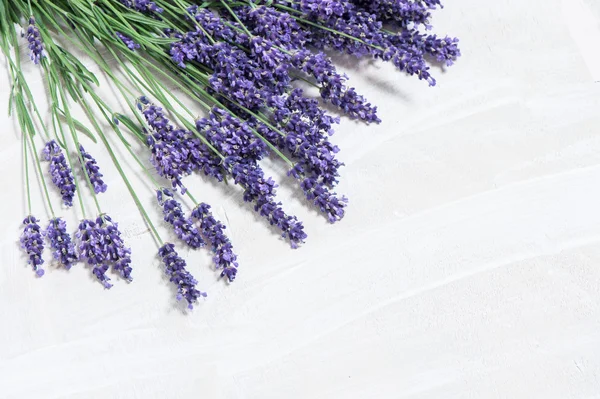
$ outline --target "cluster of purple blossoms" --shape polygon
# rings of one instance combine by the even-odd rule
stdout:
[[[224,162],[233,177],[235,182],[244,188],[244,200],[247,202],[253,202],[255,211],[268,220],[270,224],[278,227],[282,233],[282,237],[286,238],[290,241],[292,248],[297,248],[304,240],[307,236],[304,230],[303,224],[294,216],[287,215],[283,210],[280,202],[275,202],[275,193],[276,183],[270,178],[265,178],[264,173],[260,167],[254,162],[245,162],[241,157],[227,157]]]
[[[158,253],[162,260],[165,268],[165,273],[173,284],[177,285],[177,300],[185,299],[187,301],[189,309],[193,309],[193,304],[197,302],[199,298],[208,296],[207,294],[198,290],[196,287],[197,282],[195,279],[186,268],[186,263],[176,252],[173,244],[167,243],[160,248]]]
[[[120,0],[121,3],[127,7],[141,12],[152,13],[161,13],[164,11],[161,7],[157,6],[155,2],[148,0]]]
[[[319,53],[315,54],[307,50],[300,50],[292,58],[292,62],[295,68],[313,77],[320,86],[320,93],[322,98],[330,102],[345,112],[349,117],[360,119],[368,123],[378,123],[380,120],[377,115],[377,107],[372,106],[364,97],[359,94],[352,88],[348,88],[345,84],[347,77],[338,73],[331,61],[324,53]]]
[[[68,164],[64,154],[59,145],[53,139],[44,145],[43,156],[46,161],[50,161],[49,171],[54,184],[60,191],[64,204],[68,206],[72,206],[76,187],[72,171]]]
[[[44,48],[39,29],[36,24],[35,18],[32,16],[29,20],[29,25],[27,29],[27,35],[28,47],[30,51],[30,57],[32,61],[37,65],[45,55],[44,52]]]
[[[461,55],[458,45],[459,39],[449,37],[439,38],[436,34],[430,35],[421,33],[416,29],[405,29],[395,35],[388,35],[388,40],[398,47],[423,57],[433,57],[438,63],[442,63],[450,67]]]
[[[45,234],[48,238],[50,242],[50,246],[53,251],[53,257],[63,266],[67,269],[69,269],[78,261],[79,257],[76,252],[74,243],[71,238],[70,234],[66,230],[66,223],[64,219],[58,217],[50,220],[47,228]]]
[[[134,41],[134,40],[127,36],[119,32],[115,32],[116,35],[130,50],[135,51],[135,50],[140,48],[140,45]]]
[[[288,174],[298,180],[306,197],[334,223],[344,216],[347,199],[331,191],[338,182],[340,163],[336,156],[339,150],[329,139],[338,120],[327,115],[316,100],[305,97],[303,92],[291,85],[297,74],[305,74],[318,88],[322,99],[331,103],[351,117],[370,123],[379,121],[376,108],[346,83],[347,77],[337,71],[330,59],[322,52],[313,53],[307,49],[308,44],[323,49],[333,49],[358,57],[369,57],[391,62],[399,69],[435,85],[435,80],[430,74],[426,58],[450,65],[460,54],[456,39],[420,33],[419,26],[427,26],[431,10],[441,5],[438,0],[271,0],[267,3],[258,0],[247,4],[226,0],[227,8],[215,3],[217,11],[201,6],[192,6],[187,9],[190,31],[165,30],[165,35],[174,39],[168,50],[173,62],[182,68],[191,68],[207,84],[207,92],[217,100],[218,107],[213,108],[207,117],[196,120],[197,133],[210,142],[213,152],[206,155],[218,161],[223,157],[222,165],[244,189],[244,200],[254,203],[255,210],[279,227],[294,247],[306,237],[302,225],[295,217],[286,215],[275,198],[275,181],[266,177],[257,162],[267,155],[269,146],[278,148],[295,163]],[[148,134],[155,165],[160,174],[172,180],[174,187],[181,186],[180,179],[194,170],[184,144],[199,139],[187,131],[173,128],[158,108],[144,103],[144,113],[151,130]],[[388,25],[398,32],[388,31]]]
[[[25,218],[22,223],[25,227],[20,239],[21,246],[25,251],[29,259],[28,263],[32,265],[33,269],[38,277],[44,276],[44,271],[40,266],[45,262],[42,258],[42,254],[44,247],[42,232],[38,224],[39,220],[30,215]]]
[[[253,34],[261,37],[279,47],[289,50],[303,48],[310,39],[310,33],[299,25],[297,21],[288,14],[280,12],[273,8],[264,5],[253,7],[239,7],[235,9],[238,16],[244,24]]]
[[[294,89],[288,95],[273,99],[273,120],[287,133],[283,136],[279,136],[276,145],[286,150],[295,157],[299,159],[304,173],[321,179],[323,183],[330,186],[335,184],[339,175],[338,170],[343,164],[337,160],[335,154],[339,152],[339,148],[331,143],[328,139],[328,133],[332,132],[331,125],[335,120],[318,112],[318,103],[314,100],[303,98],[301,89]]]
[[[106,254],[104,248],[104,240],[102,226],[89,219],[85,219],[80,222],[76,235],[79,241],[78,249],[81,257],[86,260],[89,265],[93,268],[92,272],[101,283],[108,289],[113,285],[109,283],[110,279],[106,276],[109,266],[106,260]]]
[[[232,116],[229,112],[218,108],[213,108],[210,113],[209,118],[201,118],[196,121],[196,127],[198,131],[204,135],[219,152],[225,156],[238,156],[245,159],[258,160],[262,159],[266,154],[267,148],[263,141],[254,135],[250,126],[244,121]]]
[[[131,263],[131,252],[130,248],[126,247],[121,235],[121,233],[118,229],[118,226],[108,215],[104,214],[97,217],[96,222],[103,230],[105,259],[112,264],[114,270],[118,272],[122,278],[128,281],[132,281],[131,272],[132,272]]]
[[[79,243],[78,247],[80,256],[93,268],[92,272],[96,277],[107,289],[112,287],[110,279],[106,274],[111,264],[115,271],[119,272],[121,276],[128,281],[132,280],[131,273],[132,269],[130,265],[131,261],[130,255],[131,251],[125,245],[117,226],[108,215],[103,214],[97,217],[95,221],[88,219],[82,220],[79,225],[77,236]]]
[[[301,186],[307,199],[315,204],[319,210],[326,215],[330,223],[334,223],[342,219],[345,214],[345,208],[347,205],[348,201],[345,196],[337,197],[337,194],[330,192],[324,184],[313,177],[307,177],[302,180]]]
[[[211,206],[205,203],[200,203],[192,212],[192,217],[200,222],[200,226],[202,234],[211,245],[214,255],[213,260],[216,266],[217,270],[221,270],[220,277],[226,277],[229,282],[233,282],[237,274],[238,263],[237,262],[237,256],[233,251],[233,247],[229,239],[224,232],[226,226],[216,219],[215,219],[210,210]]]
[[[190,174],[194,171],[199,171],[208,176],[213,177],[219,181],[223,180],[222,170],[219,159],[214,155],[206,145],[191,132],[183,129],[175,129],[166,116],[161,108],[149,102],[147,98],[143,97],[138,100],[138,106],[142,112],[149,127],[146,131],[147,144],[151,150],[152,155],[151,162],[159,174],[172,182],[173,188],[179,187],[185,193],[185,188],[182,182],[183,177]]]
[[[181,204],[174,199],[171,191],[165,188],[157,189],[157,199],[159,204],[163,210],[164,220],[173,226],[174,231],[179,239],[183,241],[189,246],[194,249],[202,247],[205,244],[198,230],[190,218],[186,217],[181,207]]]
[[[428,26],[429,11],[439,5],[439,0],[416,1],[412,0],[355,0],[301,1],[290,4],[285,0],[275,0],[275,3],[293,8],[298,12],[303,14],[302,18],[312,21],[311,34],[311,43],[319,48],[329,48],[359,57],[367,56],[392,62],[398,69],[428,82],[432,86],[436,84],[435,79],[431,76],[424,52],[406,42],[405,30],[415,31],[419,25]],[[383,22],[394,24],[401,31],[395,34],[383,29]],[[457,49],[456,45],[457,39],[447,38],[443,41],[450,44],[445,45]],[[452,50],[447,53],[453,53],[455,57],[459,55],[458,51]],[[439,61],[440,57],[434,57]]]
[[[364,8],[368,11],[376,15],[382,22],[395,22],[405,27],[410,24],[422,24],[427,26],[431,15],[431,10],[441,5],[439,0],[353,0],[354,3]]]
[[[102,179],[103,175],[101,173],[96,161],[89,153],[85,151],[84,147],[81,144],[79,147],[80,154],[84,161],[84,173],[88,173],[87,174],[94,188],[94,191],[96,194],[103,193],[107,190],[107,186]]]

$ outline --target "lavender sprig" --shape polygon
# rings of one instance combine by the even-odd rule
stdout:
[[[189,309],[193,309],[193,305],[197,302],[199,298],[208,296],[207,294],[196,289],[197,280],[186,270],[186,263],[176,252],[173,244],[165,243],[159,250],[159,255],[162,259],[165,271],[171,282],[177,285],[178,294],[176,298],[178,301],[184,299],[187,301]]]
[[[201,141],[190,132],[182,129],[176,129],[170,122],[161,108],[153,104],[145,97],[140,97],[137,102],[150,129],[145,131],[147,144],[152,152],[151,162],[159,174],[172,182],[173,188],[179,187],[184,194],[185,190],[182,179],[194,171],[202,171],[205,175],[213,177],[219,181],[223,180],[222,172],[219,161]]]
[[[25,218],[22,223],[25,225],[23,232],[20,239],[21,246],[25,251],[29,259],[28,263],[32,265],[33,269],[38,277],[44,276],[44,271],[40,266],[45,262],[42,258],[42,254],[44,247],[42,233],[39,225],[38,224],[39,220],[30,215]]]
[[[102,229],[103,241],[103,249],[105,261],[112,264],[113,270],[118,272],[126,281],[132,281],[131,272],[132,272],[131,263],[131,252],[130,248],[126,247],[118,228],[118,224],[112,221],[111,217],[105,214],[102,214],[96,218],[96,225]]]
[[[53,250],[54,259],[67,269],[71,268],[73,264],[79,260],[79,256],[76,252],[74,243],[71,238],[70,234],[66,230],[66,223],[64,219],[58,217],[50,220],[45,234],[48,238],[50,242],[50,246]]]
[[[162,13],[164,10],[160,7],[153,1],[147,0],[120,0],[121,3],[127,7],[134,9],[141,12],[150,13]]]
[[[32,15],[29,19],[29,25],[27,29],[27,35],[28,47],[30,51],[30,58],[35,64],[39,64],[42,58],[45,57],[44,47],[41,39],[41,35],[38,27],[37,27],[35,18]]]
[[[52,141],[47,142],[43,151],[43,156],[45,160],[50,162],[49,171],[54,185],[60,190],[64,205],[72,206],[76,187],[72,171],[68,164],[63,152],[59,145],[53,139]]]
[[[211,244],[214,255],[213,260],[217,269],[221,271],[220,277],[227,277],[229,282],[233,282],[237,274],[238,267],[237,256],[233,251],[233,247],[229,239],[224,232],[226,226],[216,219],[215,219],[210,210],[211,206],[205,203],[200,203],[191,213],[193,219],[200,221],[200,227],[203,235]]]
[[[173,194],[169,189],[163,188],[157,191],[157,199],[159,204],[163,209],[164,220],[172,225],[177,237],[183,241],[189,246],[194,249],[199,248],[205,245],[204,241],[191,219],[186,217],[180,205],[173,197]]]
[[[140,45],[134,41],[134,40],[127,36],[119,32],[114,33],[130,50],[135,51],[135,50],[140,48]]]
[[[121,276],[128,281],[132,280],[131,273],[132,269],[130,266],[131,260],[130,256],[131,252],[125,245],[117,225],[107,214],[102,214],[95,219],[97,220],[86,219],[81,221],[76,235],[79,241],[79,252],[81,257],[93,268],[92,271],[96,277],[107,289],[111,288],[110,278],[106,274],[112,264],[114,271],[119,272]]]
[[[241,157],[227,157],[224,162],[233,177],[236,184],[240,184],[244,189],[244,200],[247,202],[254,202],[254,208],[259,214],[267,219],[271,225],[277,226],[281,231],[281,235],[289,240],[292,248],[297,248],[307,237],[302,223],[294,216],[287,215],[283,210],[280,202],[275,202],[275,189],[277,186],[271,177],[265,178],[264,173],[256,162],[245,162]]]
[[[97,165],[97,161],[87,152],[85,151],[84,147],[80,144],[79,150],[82,157],[85,161],[85,170],[94,188],[94,192],[97,194],[106,192],[107,186],[104,182],[102,178],[103,176],[100,172],[99,166]]]
[[[81,257],[86,260],[88,264],[93,268],[92,272],[107,290],[111,288],[110,279],[106,274],[109,267],[107,260],[107,256],[104,245],[104,233],[101,225],[89,219],[85,219],[80,222],[76,235],[79,241],[79,252]]]

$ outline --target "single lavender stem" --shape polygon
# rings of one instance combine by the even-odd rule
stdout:
[[[163,209],[164,220],[168,223],[172,225],[177,237],[183,241],[189,246],[194,249],[199,248],[205,245],[204,241],[191,219],[186,217],[179,203],[173,198],[173,193],[169,190],[165,188],[157,190],[157,199],[159,204]]]
[[[39,64],[42,58],[45,57],[44,47],[42,42],[40,33],[39,29],[36,24],[35,18],[32,15],[29,19],[29,25],[27,29],[27,34],[28,46],[30,50],[30,58],[35,64]]]
[[[58,217],[50,220],[45,233],[50,242],[50,246],[54,251],[53,253],[54,259],[67,269],[69,269],[79,260],[79,256],[76,252],[74,243],[66,229],[66,223],[64,219]]]
[[[20,240],[21,246],[25,251],[28,257],[28,263],[32,265],[33,269],[38,277],[42,277],[45,273],[41,266],[44,262],[42,258],[42,253],[44,248],[43,239],[43,234],[38,223],[40,221],[31,215],[25,218],[22,223],[25,227]]]
[[[87,173],[93,186],[95,194],[97,194],[106,192],[107,186],[102,179],[103,175],[101,173],[96,161],[89,153],[85,151],[84,147],[80,143],[79,147],[79,151],[82,158],[85,159],[85,164],[81,166],[85,169],[83,173]]]
[[[159,250],[159,255],[163,262],[165,268],[165,272],[173,284],[177,285],[177,289],[178,293],[176,299],[179,300],[184,299],[187,301],[189,310],[193,309],[193,304],[197,303],[199,298],[208,296],[207,294],[196,289],[197,280],[192,276],[186,268],[186,263],[176,252],[173,244],[165,243]]]
[[[220,277],[226,277],[229,282],[233,282],[237,274],[238,263],[237,262],[237,256],[233,251],[233,247],[229,239],[223,231],[227,228],[220,221],[216,220],[210,211],[211,206],[205,203],[200,203],[192,212],[192,217],[200,222],[201,231],[204,236],[211,244],[214,255],[213,260],[217,269],[221,271]]]

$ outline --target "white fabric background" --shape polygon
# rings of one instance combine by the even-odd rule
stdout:
[[[113,275],[114,287],[106,292],[82,264],[67,272],[48,265],[46,277],[35,279],[16,243],[25,212],[19,134],[15,121],[0,113],[3,136],[0,160],[2,178],[0,292],[0,398],[102,398],[287,398],[514,398],[567,399],[600,398],[600,84],[593,82],[600,79],[600,8],[595,0],[498,0],[494,1],[454,0],[434,16],[435,31],[460,36],[463,58],[445,73],[434,70],[440,86],[428,89],[424,83],[395,72],[390,65],[337,60],[358,90],[380,106],[381,125],[369,127],[344,119],[332,140],[341,147],[344,167],[339,190],[351,199],[346,219],[332,226],[302,201],[298,188],[283,177],[280,164],[265,163],[281,184],[280,197],[287,209],[304,220],[309,238],[302,248],[293,252],[241,199],[239,188],[214,185],[196,176],[186,180],[196,196],[212,204],[217,216],[226,222],[241,261],[239,279],[229,287],[215,277],[208,252],[181,251],[208,296],[190,315],[181,311],[155,257],[156,247],[102,146],[86,145],[99,159],[110,188],[100,199],[104,210],[118,220],[133,251],[135,281],[129,286]],[[131,161],[125,167],[155,221],[161,221],[150,190],[138,177],[142,171]],[[0,78],[0,110],[6,110],[9,84]],[[81,210],[62,210],[73,230]],[[41,102],[45,94],[33,67],[28,67]],[[34,213],[47,220],[43,201],[37,198]],[[36,198],[42,195],[34,182]],[[161,233],[170,237],[163,223]]]

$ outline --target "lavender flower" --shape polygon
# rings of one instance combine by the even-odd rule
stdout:
[[[354,3],[363,7],[370,12],[374,14],[384,22],[395,22],[404,27],[410,24],[418,25],[421,24],[428,26],[428,21],[431,16],[431,10],[441,5],[439,0],[357,0],[353,0]]]
[[[322,98],[329,101],[334,105],[341,109],[352,118],[358,118],[368,123],[375,122],[377,123],[381,121],[377,116],[377,108],[372,106],[365,98],[360,95],[352,88],[347,88],[344,84],[347,78],[343,75],[339,74],[336,69],[328,58],[324,53],[313,54],[307,50],[302,50],[295,54],[292,60],[293,65],[298,69],[314,77],[321,86],[320,93]]]
[[[334,223],[342,219],[345,214],[345,209],[348,201],[346,197],[337,198],[336,193],[331,193],[319,180],[309,176],[302,181],[301,185],[307,199],[315,204],[327,217],[330,223]]]
[[[232,116],[227,112],[218,108],[213,108],[210,114],[210,118],[201,118],[196,121],[196,127],[198,131],[203,134],[220,153],[226,156],[238,156],[254,160],[259,160],[265,156],[267,151],[266,146],[261,140],[254,135],[249,125],[243,121]]]
[[[192,212],[192,218],[199,220],[202,233],[207,240],[212,244],[212,249],[215,255],[213,259],[216,266],[217,270],[221,269],[221,277],[227,277],[230,282],[234,282],[237,272],[238,263],[236,262],[237,256],[233,251],[232,245],[229,239],[223,231],[227,228],[220,221],[216,220],[210,211],[211,206],[205,203],[200,203]]]
[[[333,133],[330,125],[336,121],[319,110],[317,101],[304,98],[300,89],[294,89],[286,97],[282,96],[275,101],[269,102],[276,110],[273,114],[273,119],[287,134],[283,136],[274,135],[274,141],[268,133],[269,141],[281,148],[287,150],[295,157],[301,160],[301,165],[304,173],[313,176],[329,186],[336,185],[339,174],[338,170],[343,164],[335,158],[340,149],[328,140],[328,135]]]
[[[107,214],[103,214],[97,217],[95,221],[88,219],[80,221],[79,230],[76,235],[79,241],[79,249],[80,255],[93,268],[92,272],[103,285],[107,289],[111,288],[110,279],[106,274],[111,264],[115,271],[119,272],[121,276],[128,281],[132,281],[131,274],[132,269],[130,266],[131,260],[130,255],[131,251],[125,245],[117,225]]]
[[[127,36],[119,32],[114,33],[130,50],[135,51],[135,50],[140,48],[140,45],[134,41],[134,40]]]
[[[201,141],[194,136],[192,132],[175,128],[166,117],[162,109],[153,104],[145,97],[141,97],[138,102],[138,106],[141,110],[147,122],[150,129],[147,133],[147,143],[152,153],[151,161],[158,173],[172,182],[173,188],[179,187],[184,194],[185,188],[182,182],[183,177],[197,170],[220,181],[224,180],[219,166],[220,162]]]
[[[178,294],[176,298],[178,301],[185,298],[188,304],[188,309],[193,309],[193,305],[201,297],[206,297],[207,294],[196,289],[197,282],[191,274],[186,269],[186,263],[177,253],[174,249],[174,245],[166,242],[159,250],[159,255],[162,259],[165,268],[165,272],[169,277],[171,282],[177,285]]]
[[[274,201],[276,184],[270,177],[265,179],[263,170],[254,162],[244,162],[240,157],[227,157],[224,162],[233,177],[236,184],[240,184],[244,189],[244,200],[247,202],[254,202],[254,208],[259,214],[267,219],[271,225],[277,226],[282,231],[282,237],[289,239],[292,248],[297,248],[304,240],[307,236],[304,230],[303,224],[294,216],[290,216],[285,213],[281,207],[281,203]]]
[[[75,250],[75,247],[70,235],[66,230],[66,223],[63,218],[58,217],[50,220],[50,221],[46,230],[46,235],[50,241],[50,246],[53,250],[53,255],[56,260],[67,269],[71,268],[73,264],[77,262],[79,258]]]
[[[39,29],[36,24],[35,18],[32,15],[29,20],[29,25],[27,29],[27,37],[28,45],[30,52],[30,57],[32,61],[37,65],[45,55],[44,47],[42,42],[41,35]]]
[[[103,285],[106,289],[110,289],[113,285],[109,283],[110,277],[106,276],[109,266],[107,260],[107,254],[104,245],[104,232],[100,224],[96,223],[93,220],[85,219],[80,222],[76,235],[79,241],[79,252],[81,257],[86,260],[89,265],[93,268],[92,272]]]
[[[120,0],[121,3],[127,7],[141,12],[152,13],[162,13],[164,10],[158,6],[157,6],[155,2],[148,0]]]
[[[50,161],[49,171],[55,186],[60,190],[64,205],[72,206],[76,188],[72,171],[68,164],[63,152],[59,145],[54,140],[50,140],[45,146],[43,152],[43,156],[46,161]]]
[[[193,248],[200,248],[205,244],[197,229],[194,225],[191,219],[186,217],[179,203],[173,198],[173,195],[167,188],[163,188],[157,191],[157,199],[159,204],[163,209],[164,220],[172,225],[177,236],[189,246]]]
[[[42,254],[44,247],[41,229],[38,224],[39,220],[30,215],[23,220],[23,224],[25,225],[24,230],[20,238],[21,246],[25,251],[29,258],[28,263],[32,265],[33,269],[38,277],[44,276],[44,271],[40,266],[45,262],[42,258]]]
[[[388,35],[388,40],[395,46],[423,57],[427,56],[432,57],[439,63],[443,63],[447,66],[451,66],[461,55],[458,45],[459,39],[448,37],[440,38],[436,35],[425,35],[414,29],[405,29],[395,35]]]
[[[260,36],[278,46],[289,50],[303,48],[310,39],[310,32],[299,25],[297,21],[288,14],[280,12],[269,6],[260,5],[256,7],[241,7],[237,9],[237,15],[244,22],[246,27],[251,30],[253,34]]]
[[[87,152],[85,150],[81,144],[79,147],[80,153],[82,157],[85,161],[85,169],[84,173],[88,173],[87,174],[94,188],[94,192],[97,194],[105,192],[107,190],[107,186],[102,179],[103,175],[102,175],[95,159]]]
[[[96,225],[102,229],[104,258],[106,263],[111,263],[115,271],[119,272],[122,278],[128,281],[132,280],[131,274],[132,270],[131,265],[131,260],[130,256],[131,252],[130,248],[126,247],[121,235],[121,233],[118,229],[118,226],[108,215],[104,214],[97,217],[96,221]]]

